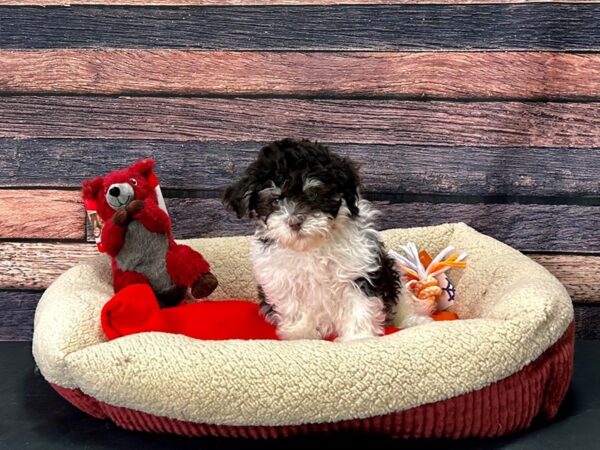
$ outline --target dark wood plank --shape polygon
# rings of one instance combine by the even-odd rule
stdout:
[[[0,341],[31,341],[33,333],[33,321],[36,307],[42,292],[37,292],[13,290],[0,290]],[[600,306],[596,305],[584,305],[578,304],[574,306],[576,325],[576,333],[578,338],[585,339],[600,339]]]
[[[67,239],[85,239],[84,216],[84,211],[79,192],[52,190],[0,190],[0,239],[12,238]]]
[[[542,265],[558,278],[566,285],[573,300],[580,303],[592,302],[593,303],[600,303],[600,257],[581,256],[573,255],[532,255],[531,257],[537,262]]]
[[[596,305],[591,306],[589,305],[577,305],[575,308],[576,336],[581,339],[600,339],[600,306]]]
[[[600,234],[596,232],[600,219],[600,207],[589,207],[566,205],[479,204],[441,203],[394,203],[375,201],[375,206],[382,212],[377,224],[381,229],[396,228],[404,228],[462,221],[485,233],[521,250],[533,251],[600,252]],[[220,205],[220,201],[216,199],[183,199],[173,198],[166,201],[173,220],[175,235],[180,238],[188,238],[204,236],[251,234],[252,228],[246,221],[236,219]]]
[[[365,192],[428,194],[495,195],[594,198],[600,198],[600,181],[597,176],[600,165],[600,152],[596,150],[560,148],[509,148],[331,144],[332,149],[359,162]],[[8,187],[33,186],[62,186],[79,187],[82,180],[115,170],[143,157],[155,157],[162,186],[174,189],[194,189],[211,190],[220,189],[238,179],[265,142],[232,142],[108,140],[92,139],[79,140],[61,139],[24,140],[5,138],[0,141],[0,186]]]
[[[466,49],[515,50],[596,50],[600,48],[600,7],[595,4],[551,4],[488,5],[370,5],[306,6],[207,7],[200,8],[186,7],[99,7],[89,6],[57,7],[4,7],[1,11],[0,48],[13,49],[71,48],[181,48],[253,50],[257,49],[364,50],[462,50]]]
[[[600,207],[569,205],[427,203],[423,202],[395,203],[376,201],[376,205],[382,212],[379,221],[381,228],[408,227],[449,222],[464,221],[478,229],[523,250],[542,251],[566,251],[591,252],[600,251],[600,237],[596,232],[600,217]],[[83,211],[78,191],[60,192],[62,198],[46,200],[45,207],[37,209],[21,218],[22,213],[8,214],[0,222],[0,237],[74,239],[83,237]],[[217,198],[166,198],[167,203],[174,225],[175,236],[179,238],[206,237],[243,234],[250,234],[252,229],[249,223],[237,219],[224,209]],[[23,204],[33,204],[42,197],[35,190],[27,191],[0,191],[1,194],[18,192]],[[65,202],[77,210],[65,220],[61,208]],[[53,197],[53,191],[45,191],[44,196]],[[207,193],[212,196],[217,193]]]
[[[0,137],[29,138],[155,139],[185,141],[193,140],[218,141],[264,141],[290,136],[301,136],[335,143],[375,143],[420,145],[510,147],[600,147],[600,103],[454,102],[428,102],[387,100],[330,100],[185,98],[114,97],[52,97],[6,96],[0,103]]]
[[[230,6],[287,5],[346,5],[361,4],[365,5],[372,4],[380,5],[399,4],[506,4],[539,3],[546,1],[553,1],[559,3],[596,3],[596,0],[480,0],[2,0],[3,5],[12,6],[31,6],[94,5],[119,5],[142,6]]]
[[[342,52],[337,53],[184,51],[164,50],[59,50],[48,51],[0,51],[0,90],[5,93],[22,94],[112,94],[245,95],[285,95],[356,96],[413,98],[596,99],[600,98],[600,55],[528,52],[491,53],[467,52],[402,53]]]
[[[38,292],[0,290],[0,341],[31,341],[33,332],[33,322],[35,309],[42,293]]]

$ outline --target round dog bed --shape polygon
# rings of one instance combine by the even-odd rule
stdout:
[[[48,288],[36,310],[33,352],[42,374],[60,394],[77,407],[98,418],[108,418],[124,428],[195,436],[200,435],[275,437],[319,431],[353,430],[383,433],[398,437],[452,438],[497,436],[527,427],[536,416],[553,417],[563,398],[571,378],[574,335],[572,303],[564,287],[546,270],[517,251],[460,223],[432,227],[383,231],[384,243],[392,249],[410,240],[434,254],[449,244],[469,254],[468,268],[449,274],[458,291],[455,310],[463,320],[431,323],[383,337],[345,343],[322,341],[199,341],[184,336],[159,333],[141,333],[106,342],[100,327],[100,309],[113,294],[109,263],[103,255],[70,269]],[[249,260],[249,237],[192,240],[187,243],[203,252],[221,283],[213,298],[256,298]]]

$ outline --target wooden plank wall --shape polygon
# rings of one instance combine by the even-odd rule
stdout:
[[[565,282],[574,299],[580,337],[600,338],[600,31],[600,4],[592,2],[532,2],[525,0],[300,0],[68,0],[6,0],[0,8],[0,340],[30,340],[34,308],[44,288],[70,265],[97,253],[88,234],[78,190],[82,179],[118,168],[146,155],[156,158],[177,238],[250,233],[250,227],[225,212],[218,201],[221,189],[238,177],[263,143],[286,136],[316,138],[361,162],[365,194],[382,210],[381,229],[463,221],[530,254]]]

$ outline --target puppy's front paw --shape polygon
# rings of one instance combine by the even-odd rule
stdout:
[[[315,327],[311,327],[300,325],[296,325],[292,326],[285,326],[277,328],[277,333],[281,340],[294,340],[309,339],[313,340],[320,339],[323,338]]]
[[[369,339],[379,336],[376,334],[365,332],[361,333],[342,334],[333,340],[336,342],[342,342],[357,341]]]

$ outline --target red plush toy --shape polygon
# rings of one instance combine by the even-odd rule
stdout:
[[[278,339],[275,326],[265,321],[259,311],[259,305],[250,301],[236,300],[211,301],[183,304],[172,308],[160,309],[152,290],[146,285],[131,285],[121,291],[104,305],[101,315],[102,329],[109,340],[137,333],[153,331],[180,334],[201,340],[254,339]],[[398,328],[386,327],[385,334],[397,332]]]
[[[131,285],[116,294],[103,308],[101,318],[102,327],[107,338],[111,339],[141,332],[154,331],[181,334],[198,339],[209,340],[240,339],[277,339],[274,326],[265,321],[259,313],[257,304],[247,301],[238,300],[208,301],[183,304],[176,307],[160,309],[153,291],[146,285]]]
[[[164,208],[158,205],[160,199],[157,195],[157,179],[153,171],[154,161],[149,158],[137,162],[129,167],[83,183],[83,197],[88,211],[95,210],[102,224],[99,248],[112,257],[113,281],[114,289],[117,293],[127,286],[134,284],[145,284],[151,286],[161,306],[172,306],[178,304],[185,296],[189,287],[194,298],[201,298],[210,294],[217,286],[217,279],[210,271],[209,264],[199,253],[184,245],[176,244],[172,236],[170,219]]]

